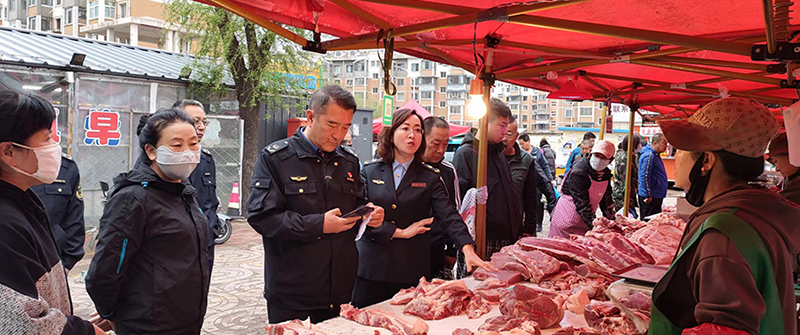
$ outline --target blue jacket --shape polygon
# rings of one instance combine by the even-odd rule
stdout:
[[[572,167],[575,162],[577,162],[577,158],[581,156],[581,150],[580,143],[571,153],[566,164],[565,169],[565,175]]]
[[[658,153],[657,154],[649,144],[642,149],[639,160],[639,168],[638,175],[639,181],[638,196],[646,198],[665,198],[667,193],[668,179],[663,162]]]

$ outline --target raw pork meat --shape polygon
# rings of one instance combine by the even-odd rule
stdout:
[[[653,256],[656,264],[662,265],[671,263],[679,246],[682,235],[682,230],[676,226],[669,224],[652,224],[631,234],[629,239],[633,242],[643,247],[647,252]]]
[[[539,250],[549,254],[557,258],[567,260],[573,260],[585,264],[594,264],[590,255],[591,251],[588,247],[565,238],[550,238],[524,237],[516,243],[524,250]]]
[[[593,329],[577,328],[571,326],[557,331],[552,335],[601,335],[600,333]]]
[[[341,307],[340,316],[358,323],[364,325],[383,328],[390,330],[393,335],[426,335],[430,327],[425,322],[417,318],[412,322],[393,313],[388,312],[376,309],[366,310],[361,310],[349,304],[343,304]]]
[[[649,312],[651,305],[651,297],[643,292],[638,292],[622,298],[620,301],[622,304],[631,309],[645,311]]]
[[[484,281],[473,290],[475,294],[479,295],[484,299],[491,304],[499,304],[500,300],[508,293],[508,283],[492,276]]]
[[[438,281],[442,283],[434,286],[433,283],[428,283],[423,276],[420,281],[413,299],[405,306],[404,313],[418,316],[426,320],[438,320],[451,316],[458,315],[466,311],[469,318],[476,318],[490,311],[491,307],[488,302],[471,291],[462,280],[445,281]]]
[[[523,318],[513,317],[505,315],[501,315],[487,319],[484,324],[479,327],[478,331],[492,331],[496,332],[509,331],[516,329],[522,330],[528,333],[538,335],[542,333],[537,322],[527,320]]]
[[[531,282],[536,283],[540,282],[545,277],[558,272],[563,269],[567,269],[568,265],[538,250],[529,251],[525,251],[517,247],[509,250],[512,259],[523,265],[528,270],[530,274],[529,278]]]
[[[265,327],[268,335],[335,335],[337,334],[317,329],[312,324],[297,320],[289,321],[277,324],[269,324]]]
[[[417,290],[415,287],[410,287],[412,288],[403,289],[396,294],[390,301],[390,305],[401,305],[406,304],[412,300]]]
[[[494,272],[489,272],[481,268],[477,269],[473,274],[473,277],[478,280],[484,280],[490,277],[495,277],[504,281],[510,285],[530,278],[532,275],[526,266],[515,260],[511,255],[511,250],[520,248],[516,245],[511,245],[503,248],[498,252],[493,254],[490,263],[500,271]]]
[[[500,306],[500,310],[503,315],[536,321],[542,328],[549,328],[560,323],[564,316],[564,311],[559,305],[550,298],[542,295],[536,290],[524,285],[515,285],[511,291],[505,298]]]
[[[636,328],[633,321],[626,316],[622,315],[620,309],[611,302],[604,302],[594,301],[585,307],[584,317],[588,325],[603,334],[618,335],[643,335]],[[645,317],[644,321],[649,324],[649,317]],[[641,313],[637,313],[638,317]]]

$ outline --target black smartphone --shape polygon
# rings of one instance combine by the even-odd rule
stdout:
[[[364,205],[363,205],[350,212],[341,216],[341,218],[361,217],[362,216],[366,215],[375,210],[373,209],[375,208]]]

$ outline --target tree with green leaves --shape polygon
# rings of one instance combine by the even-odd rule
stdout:
[[[250,192],[249,185],[260,148],[258,148],[259,102],[269,106],[286,105],[291,99],[282,98],[304,94],[300,84],[288,79],[286,74],[300,72],[302,67],[310,64],[307,56],[297,47],[278,35],[226,10],[190,0],[173,0],[164,2],[164,15],[170,23],[180,27],[182,39],[191,41],[192,53],[197,57],[187,67],[191,72],[189,91],[196,97],[222,97],[228,95],[231,88],[226,82],[233,81],[236,98],[239,104],[239,117],[244,120],[244,138],[241,197],[246,200]],[[302,35],[303,31],[292,29]]]

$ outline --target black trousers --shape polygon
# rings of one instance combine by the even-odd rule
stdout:
[[[365,279],[361,277],[357,277],[357,278],[353,292],[351,304],[358,308],[363,308],[390,299],[401,290],[404,289],[416,286],[418,283],[407,284],[403,284],[380,282]]]
[[[536,216],[535,220],[537,227],[537,231],[542,229],[543,219],[544,209],[546,205],[544,202],[540,202],[538,207],[536,211]],[[541,194],[539,194],[539,198],[541,198]]]
[[[639,196],[640,218],[642,221],[646,217],[656,214],[661,213],[662,211],[663,198],[652,198],[650,205],[644,202],[645,198]]]
[[[339,316],[340,306],[336,305],[331,309],[311,310],[293,310],[268,301],[267,306],[269,323],[274,324],[296,319],[303,320],[310,318],[312,323],[318,323]]]

